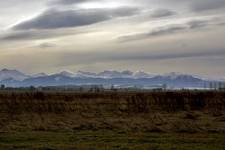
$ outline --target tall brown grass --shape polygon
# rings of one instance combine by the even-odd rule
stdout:
[[[225,109],[225,92],[207,91],[208,92],[200,91],[179,91],[175,92],[113,92],[91,93],[84,93],[62,92],[0,92],[0,112],[3,113],[16,114],[33,112],[31,113],[64,113],[77,112],[77,113],[86,111],[95,112],[97,111],[113,113],[129,113],[127,114],[136,113],[148,113],[154,111],[164,111],[168,112],[185,111],[197,110],[204,111],[212,113],[217,114],[223,113]]]

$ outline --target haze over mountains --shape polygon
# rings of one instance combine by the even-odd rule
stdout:
[[[57,86],[80,85],[102,85],[106,87],[109,87],[113,85],[120,88],[135,87],[145,88],[160,87],[165,85],[169,88],[206,88],[212,81],[191,75],[186,74],[174,73],[170,73],[162,75],[153,75],[142,71],[132,72],[127,70],[125,71],[105,71],[98,73],[79,71],[75,73],[69,71],[65,71],[54,74],[49,75],[44,73],[41,73],[33,75],[27,75],[19,71],[15,70],[4,69],[0,71],[0,84],[3,84],[8,87],[17,87],[40,86]],[[220,82],[216,80],[212,82]]]

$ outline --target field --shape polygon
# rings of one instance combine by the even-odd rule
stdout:
[[[150,150],[224,150],[225,144],[225,92],[207,91],[188,91],[166,92],[99,92],[101,93],[54,92],[2,91],[0,94],[0,150],[10,150],[14,149],[23,150],[96,150],[112,150],[110,149],[127,150],[131,149]]]

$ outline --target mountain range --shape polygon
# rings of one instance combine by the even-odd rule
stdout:
[[[215,80],[213,81],[208,80],[198,77],[192,75],[177,73],[170,73],[162,75],[153,75],[142,71],[132,72],[127,70],[125,71],[105,71],[98,73],[79,71],[75,73],[70,71],[65,71],[49,75],[45,73],[41,73],[33,75],[27,75],[19,71],[15,70],[4,69],[0,71],[0,84],[3,84],[8,87],[22,87],[37,86],[35,87],[42,86],[62,86],[85,85],[102,85],[105,87],[110,87],[113,85],[116,87],[120,88],[135,87],[146,88],[161,87],[166,85],[169,88],[204,88],[209,87],[211,82],[220,82]]]

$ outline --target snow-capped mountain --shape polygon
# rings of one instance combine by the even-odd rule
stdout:
[[[63,71],[59,73],[56,75],[61,75],[67,77],[75,77],[75,74],[73,72],[69,71]]]
[[[174,72],[162,75],[152,75],[143,71],[132,72],[130,71],[105,71],[98,73],[87,72],[81,71],[74,73],[70,71],[64,71],[55,74],[49,75],[42,73],[30,76],[24,74],[16,70],[4,69],[0,71],[0,84],[3,84],[9,87],[17,87],[40,86],[51,86],[74,85],[103,85],[107,87],[111,87],[111,85],[116,85],[116,87],[133,87],[131,86],[140,87],[159,87],[163,85],[167,85],[167,87],[172,88],[200,88],[209,87],[211,82],[215,82],[219,83],[222,80],[207,80],[198,76],[191,75],[179,73],[174,73]],[[225,80],[224,83],[225,86]]]
[[[133,72],[133,77],[136,78],[150,78],[154,76],[152,75],[151,75],[147,73],[146,73],[143,71],[138,71],[134,73]]]
[[[173,79],[175,79],[181,77],[189,77],[187,76],[192,77],[194,76],[190,75],[189,75],[176,72],[170,72],[172,73],[167,73],[161,76],[167,77]]]
[[[49,76],[45,73],[40,73],[32,75],[33,78],[42,77]]]
[[[106,78],[132,78],[133,76],[133,72],[127,70],[125,71],[120,72],[118,71],[112,71],[106,70],[108,71],[99,72],[101,73],[97,74],[99,77]]]
[[[10,79],[21,81],[25,79],[31,77],[29,76],[24,74],[16,70],[14,70],[4,69],[0,71],[0,81]]]
[[[98,73],[96,73],[80,71],[76,72],[74,77],[85,78],[103,78],[107,79],[120,78],[149,78],[154,76],[152,75],[151,75],[142,71],[142,72],[140,71],[136,72],[132,72],[128,70],[124,71],[113,71],[108,70]]]
[[[78,71],[76,74],[76,77],[79,78],[98,78],[97,74],[95,73],[82,71]]]

